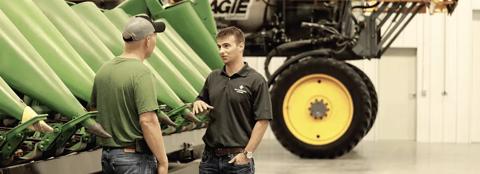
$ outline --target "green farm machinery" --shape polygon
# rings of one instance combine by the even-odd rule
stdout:
[[[6,167],[27,164],[33,161],[42,161],[80,152],[96,150],[95,136],[111,136],[95,121],[96,111],[89,111],[88,104],[92,90],[95,73],[105,62],[121,54],[123,47],[120,31],[129,18],[138,13],[127,13],[122,5],[110,10],[99,9],[93,2],[73,3],[61,0],[22,0],[16,1],[0,0],[0,115],[2,119],[0,140],[1,166]],[[223,64],[219,58],[213,35],[217,30],[210,31],[215,24],[212,17],[208,28],[194,11],[185,11],[183,16],[197,19],[197,23],[191,27],[197,27],[203,31],[204,41],[192,44],[183,37],[187,31],[176,30],[172,25],[183,25],[166,19],[181,8],[163,9],[160,3],[156,5],[166,17],[158,20],[163,20],[167,26],[166,31],[157,36],[157,47],[145,64],[154,74],[159,107],[158,116],[162,123],[162,132],[166,137],[167,152],[172,156],[177,156],[181,159],[193,159],[192,147],[202,146],[201,137],[208,118],[204,115],[194,116],[190,109],[190,103],[194,101],[211,69],[220,68]],[[210,8],[207,3],[206,6],[196,6],[200,11],[209,12]],[[135,7],[140,7],[146,3],[133,2]],[[129,7],[133,3],[127,2],[123,5]],[[137,11],[144,13],[148,11]]]
[[[107,61],[122,53],[121,29],[130,16],[145,14],[166,23],[166,32],[157,35],[157,46],[149,59],[145,63],[154,75],[159,109],[158,113],[169,157],[183,161],[196,158],[194,149],[203,146],[201,139],[208,120],[206,115],[194,116],[190,109],[208,74],[214,69],[222,68],[223,64],[219,56],[215,38],[217,27],[236,25],[246,32],[246,56],[266,56],[265,69],[271,90],[274,115],[272,130],[282,145],[293,153],[302,157],[325,158],[334,158],[349,152],[368,132],[375,121],[378,101],[374,87],[366,75],[359,69],[345,62],[349,60],[379,58],[416,14],[428,11],[454,10],[457,0],[287,0],[188,0],[174,1],[147,0],[101,1],[110,3],[102,9],[92,2],[54,0],[0,0],[0,162],[5,171],[9,167],[56,160],[68,154],[97,151],[95,136],[110,136],[95,120],[96,113],[88,108],[95,72]],[[267,67],[272,57],[287,57],[284,64],[272,74]],[[393,19],[391,30],[381,31],[382,26]]]

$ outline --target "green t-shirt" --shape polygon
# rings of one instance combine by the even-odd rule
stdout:
[[[143,137],[139,121],[139,116],[141,113],[158,110],[158,105],[153,81],[154,79],[153,75],[150,71],[140,60],[136,59],[123,58],[117,57],[106,63],[100,68],[95,76],[91,105],[97,108],[98,114],[96,119],[103,127],[106,131],[112,135],[112,138],[105,138],[97,137],[97,143],[104,147],[120,147],[135,146],[135,139]]]

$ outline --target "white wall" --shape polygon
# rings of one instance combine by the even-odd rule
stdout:
[[[452,16],[440,15],[431,16],[427,15],[423,15],[420,20],[422,27],[419,27],[419,32],[423,33],[422,40],[418,45],[418,92],[424,94],[419,96],[417,107],[417,141],[424,142],[471,142],[473,131],[472,123],[478,118],[478,114],[474,115],[473,108],[474,95],[473,88],[473,72],[474,66],[478,66],[473,64],[473,49],[472,10],[471,1],[465,0],[459,3],[455,12]]]
[[[472,3],[472,8],[475,10],[480,10],[480,1],[476,0],[473,0]]]
[[[480,10],[480,0],[461,0],[453,16],[439,14],[431,15],[425,14],[417,16],[391,47],[396,48],[409,48],[416,49],[416,77],[417,91],[416,112],[414,125],[416,133],[415,139],[420,142],[435,142],[458,143],[480,142]],[[380,94],[383,89],[378,87],[379,73],[379,60],[364,60],[352,62],[357,66],[362,69],[369,75]],[[384,134],[380,136],[380,132],[384,133],[388,127],[386,124],[390,124],[396,120],[383,119],[375,125],[365,140],[378,140],[389,139]],[[264,58],[247,58],[248,62],[260,72],[263,73],[263,66]],[[273,59],[272,69],[282,64],[283,59]],[[269,131],[265,138],[275,138]],[[384,118],[389,118],[381,113],[377,117]],[[386,99],[386,104],[395,99]],[[388,59],[388,53],[381,59]],[[410,52],[405,52],[406,58]]]
[[[480,142],[480,1],[474,1],[478,3],[477,4],[476,9],[473,14],[473,28],[472,32],[473,48],[473,59],[472,63],[473,69],[472,73],[473,75],[472,79],[473,83],[472,92],[472,112],[471,133],[472,131],[471,140],[474,142]]]
[[[474,0],[461,0],[453,16],[438,14],[417,16],[409,28],[402,35],[393,47],[411,47],[410,43],[415,43],[413,47],[417,49],[417,103],[416,140],[420,142],[440,142],[457,143],[480,142],[480,94],[479,90],[480,84],[480,12],[472,10],[475,8],[480,9],[480,1]],[[375,126],[366,139],[371,140],[386,139],[377,135],[381,126]],[[410,27],[416,27],[416,31]],[[386,117],[379,114],[378,117]],[[388,103],[389,101],[379,101]],[[369,64],[378,64],[373,62]]]

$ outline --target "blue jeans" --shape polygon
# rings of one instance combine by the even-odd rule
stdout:
[[[122,149],[102,149],[102,157],[101,161],[102,165],[102,170],[104,174],[157,174],[157,163],[155,157],[151,154],[146,154],[130,152],[126,152]]]
[[[221,156],[216,156],[214,152],[210,150],[206,149],[205,149],[203,153],[202,159],[199,166],[200,174],[254,174],[255,172],[254,162],[253,158],[249,163],[242,165],[237,165],[228,163],[231,159],[235,157],[237,154],[232,154]]]

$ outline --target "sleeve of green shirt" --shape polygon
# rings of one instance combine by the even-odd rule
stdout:
[[[146,112],[155,111],[159,109],[156,96],[155,85],[153,81],[154,79],[153,75],[149,72],[147,72],[140,75],[135,79],[134,88],[135,103],[137,108],[137,111],[139,115]]]
[[[255,120],[271,120],[272,118],[271,100],[268,89],[268,85],[264,79],[263,79],[256,81],[260,84],[254,85],[257,87],[256,88],[254,92],[254,98],[253,109],[255,117]]]

